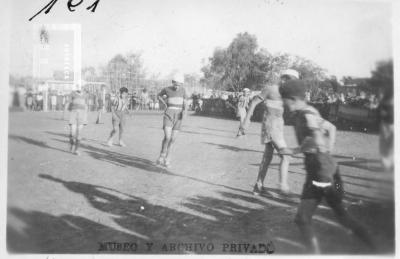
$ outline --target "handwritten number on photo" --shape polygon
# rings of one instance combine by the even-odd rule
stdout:
[[[30,21],[36,17],[38,15],[44,11],[45,14],[48,14],[52,8],[58,0],[51,0],[48,4],[33,16],[28,20]],[[74,3],[74,0],[68,0],[67,5],[68,8],[70,12],[74,12],[76,9],[74,8],[80,5],[81,5],[84,0],[79,0],[78,2]],[[95,12],[95,11],[100,0],[97,0],[94,2],[88,7],[85,9],[92,11],[90,12]]]
[[[75,10],[74,7],[78,6],[84,1],[82,0],[81,0],[77,3],[75,4],[74,5],[73,0],[68,0],[68,5],[67,3],[68,9],[72,12],[76,11]]]
[[[95,11],[100,0],[96,0],[91,6],[87,7],[87,10],[90,10],[91,8],[91,12],[95,12]]]

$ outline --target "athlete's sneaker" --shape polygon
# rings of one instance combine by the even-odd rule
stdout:
[[[257,196],[261,195],[261,194],[265,193],[265,190],[263,186],[261,187],[262,188],[258,187],[257,182],[254,186],[253,190],[253,194]]]
[[[107,142],[107,146],[111,147],[112,145],[113,147],[113,140],[111,139],[110,138]]]
[[[160,156],[157,161],[156,160],[157,165],[164,165],[165,161],[165,158]]]
[[[76,150],[72,153],[75,155],[79,156],[82,154],[77,150]]]
[[[164,159],[164,166],[167,168],[169,168],[171,165],[169,160],[168,159]]]
[[[120,140],[119,143],[120,146],[122,147],[126,147],[126,144],[124,142]]]

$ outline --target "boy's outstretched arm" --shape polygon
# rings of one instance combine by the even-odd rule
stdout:
[[[243,124],[241,125],[240,126],[241,129],[245,130],[249,127],[250,123],[250,120],[252,116],[256,106],[260,103],[262,102],[262,100],[259,96],[255,96],[251,101],[249,107],[248,111],[247,111],[245,119]]]

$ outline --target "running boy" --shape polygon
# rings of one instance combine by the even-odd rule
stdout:
[[[172,86],[164,88],[158,95],[159,101],[163,103],[167,107],[164,113],[163,122],[164,138],[162,142],[162,146],[159,158],[157,161],[158,164],[168,167],[170,166],[170,159],[171,149],[181,127],[182,121],[185,116],[186,112],[186,99],[188,98],[185,90],[183,86],[184,80],[184,76],[181,74],[176,74],[172,81]],[[164,97],[167,97],[165,102]]]
[[[128,94],[128,90],[125,86],[119,89],[120,94],[115,97],[112,102],[111,108],[112,118],[112,126],[113,128],[110,134],[109,138],[107,142],[107,145],[111,147],[113,144],[113,138],[117,131],[118,128],[119,130],[119,145],[123,147],[127,146],[126,145],[123,141],[123,135],[125,127],[126,121],[126,115],[129,114],[128,105],[129,105]]]
[[[282,153],[287,147],[283,133],[284,126],[283,113],[284,112],[282,99],[279,90],[279,83],[282,83],[288,80],[298,79],[299,75],[297,71],[290,69],[281,72],[280,81],[276,78],[277,83],[270,83],[266,85],[260,94],[255,96],[251,101],[244,123],[240,126],[239,133],[244,134],[250,123],[250,119],[253,113],[255,108],[259,103],[264,102],[265,108],[262,122],[261,135],[261,143],[265,145],[265,149],[255,185],[254,186],[253,191],[254,195],[259,195],[266,191],[263,184],[267,173],[268,168],[272,160],[274,149],[278,151],[281,160],[279,168],[280,174],[280,188],[283,193],[289,193],[288,176],[289,156],[285,155]]]
[[[368,245],[373,249],[373,244],[366,230],[355,220],[349,216],[342,202],[344,191],[338,167],[331,155],[335,142],[336,128],[334,125],[322,118],[316,109],[308,105],[305,99],[306,86],[302,80],[293,80],[284,83],[280,90],[285,105],[291,112],[295,112],[295,129],[298,142],[301,147],[293,149],[293,153],[303,152],[305,157],[304,161],[306,172],[306,179],[302,193],[301,200],[295,220],[303,236],[307,246],[312,252],[316,253],[320,252],[318,241],[314,234],[311,221],[314,213],[322,198],[325,198],[326,202],[333,210],[341,224],[348,228]]]
[[[70,133],[69,137],[70,141],[70,150],[73,154],[80,155],[79,148],[83,126],[87,124],[87,110],[88,108],[85,99],[85,95],[79,90],[78,90],[71,93],[69,106],[70,114],[69,123],[70,129]]]

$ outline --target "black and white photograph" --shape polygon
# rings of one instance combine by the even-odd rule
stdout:
[[[396,21],[394,0],[218,0],[6,0],[6,30],[0,30],[6,61],[1,91],[6,116],[1,119],[6,131],[3,149],[4,157],[4,248],[9,256],[50,255],[227,255],[233,256],[276,255],[396,255],[395,184],[395,84],[396,53],[394,46]]]

